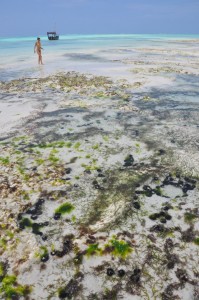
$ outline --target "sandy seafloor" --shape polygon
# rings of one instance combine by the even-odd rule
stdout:
[[[139,35],[99,36],[62,36],[59,41],[51,42],[42,37],[44,66],[37,66],[37,58],[33,52],[34,38],[0,39],[0,209],[0,299],[19,299],[42,300],[46,299],[109,300],[117,299],[134,300],[177,300],[199,300],[199,63],[199,36],[145,36]]]

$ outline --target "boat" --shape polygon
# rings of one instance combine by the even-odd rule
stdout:
[[[47,32],[48,39],[51,40],[59,40],[59,36],[56,32],[56,31],[52,32]]]

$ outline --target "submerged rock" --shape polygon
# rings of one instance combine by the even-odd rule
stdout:
[[[176,273],[175,271],[177,277],[180,281],[182,283],[188,282],[189,280],[188,276],[186,271],[182,269],[177,269]]]
[[[119,269],[121,270],[118,270],[118,275],[119,277],[123,277],[125,275],[125,271],[123,269]]]
[[[76,295],[79,291],[80,289],[79,282],[77,280],[73,279],[71,279],[67,285],[66,286],[66,287],[60,289],[58,293],[59,298],[62,299],[66,299],[64,298],[71,299],[76,296]]]
[[[153,231],[158,233],[162,233],[167,231],[167,229],[163,226],[165,225],[158,224],[160,225],[155,225],[150,228],[150,232],[154,232]]]
[[[56,220],[59,220],[61,217],[61,213],[55,213],[53,218]]]
[[[125,158],[124,163],[124,167],[129,167],[133,165],[134,161],[134,159],[132,155],[130,154]]]
[[[134,208],[139,210],[141,207],[140,203],[136,201],[132,203],[132,204]]]
[[[49,259],[49,254],[46,254],[41,257],[41,262],[47,262]]]
[[[107,270],[107,274],[108,276],[112,276],[116,273],[115,272],[112,268],[108,268]]]
[[[130,277],[131,282],[135,283],[133,284],[138,284],[140,281],[141,274],[141,270],[137,268],[135,268],[133,273]]]

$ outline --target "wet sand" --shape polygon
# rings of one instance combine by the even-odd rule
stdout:
[[[48,70],[47,74],[8,80],[0,83],[0,130],[1,134],[0,175],[1,212],[0,269],[0,291],[2,299],[82,299],[136,299],[171,299],[196,300],[199,296],[199,191],[199,153],[198,54],[195,50],[198,45],[198,40],[173,42],[169,51],[160,46],[139,48],[135,52],[130,49],[119,49],[108,63],[99,61],[101,68],[97,69],[96,56],[92,57],[95,64],[88,65],[86,69],[80,63],[75,70],[56,72]]]

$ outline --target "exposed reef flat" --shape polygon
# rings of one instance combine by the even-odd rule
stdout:
[[[1,233],[0,246],[0,299],[29,299],[33,300],[52,299],[101,299],[129,299],[196,300],[199,296],[199,159],[198,149],[199,141],[198,102],[171,100],[175,90],[171,86],[171,92],[153,87],[146,91],[144,85],[145,80],[132,82],[123,79],[115,81],[103,76],[94,76],[70,72],[52,75],[41,79],[27,78],[0,83],[1,114],[9,113],[9,123],[5,116],[1,120],[0,167],[0,205],[1,209],[0,224]],[[190,76],[182,72],[168,68],[159,71],[167,73],[173,72],[185,76]]]

